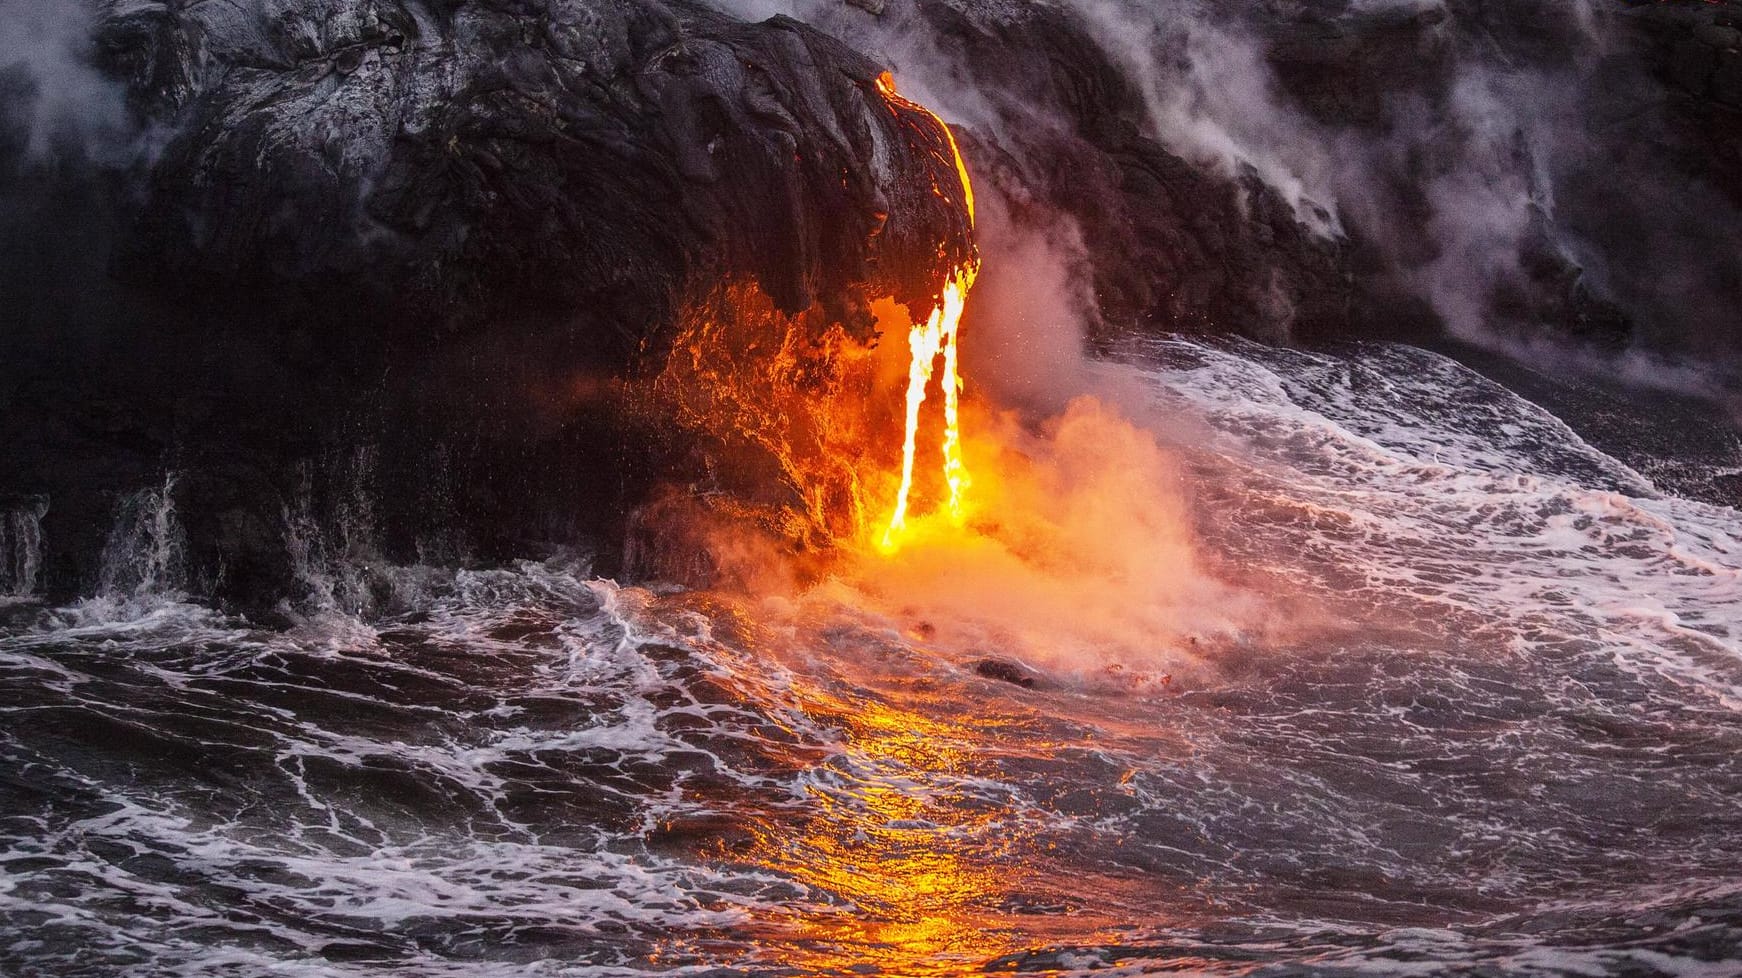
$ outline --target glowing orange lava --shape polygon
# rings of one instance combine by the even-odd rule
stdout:
[[[920,413],[940,355],[943,359],[942,388],[944,404],[944,430],[942,448],[948,497],[944,508],[953,524],[960,525],[966,516],[966,496],[971,480],[962,458],[959,407],[963,385],[959,369],[958,340],[961,317],[978,272],[978,257],[969,257],[951,273],[943,289],[940,302],[923,324],[914,324],[909,331],[910,366],[908,380],[901,480],[890,521],[876,544],[886,554],[898,550],[908,530],[907,513],[912,488]],[[952,132],[933,112],[897,94],[891,74],[884,72],[876,83],[881,94],[895,106],[923,113],[933,119],[945,134],[961,186],[971,229],[975,220],[974,196],[968,172]]]

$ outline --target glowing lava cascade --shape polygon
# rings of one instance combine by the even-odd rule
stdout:
[[[899,489],[890,521],[878,541],[878,548],[887,554],[898,549],[908,528],[907,511],[912,488],[920,413],[939,355],[943,358],[942,392],[944,401],[943,468],[949,495],[944,507],[952,522],[959,525],[966,516],[965,496],[971,480],[962,459],[959,404],[963,385],[959,370],[958,343],[960,321],[980,266],[977,257],[970,256],[951,272],[942,290],[941,300],[924,323],[911,325],[908,339],[911,359],[907,387],[902,468]],[[935,121],[945,135],[961,185],[971,230],[976,220],[972,184],[952,131],[933,112],[897,94],[891,74],[884,72],[878,79],[878,90],[893,107],[923,113]]]

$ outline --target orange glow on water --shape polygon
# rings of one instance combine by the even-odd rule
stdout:
[[[1157,921],[1155,889],[1120,872],[1066,871],[1058,844],[1069,830],[1043,807],[1021,797],[982,792],[1008,777],[1003,750],[1018,739],[1027,755],[1056,763],[1084,746],[1071,730],[1051,730],[1024,704],[923,677],[887,674],[888,663],[870,658],[863,673],[853,669],[823,684],[800,680],[781,690],[809,720],[839,732],[839,739],[819,753],[796,753],[779,761],[809,772],[790,782],[802,792],[770,806],[743,807],[741,797],[707,797],[710,815],[731,830],[700,843],[707,857],[797,884],[797,899],[753,903],[737,935],[753,937],[767,956],[756,962],[770,973],[938,978],[1010,970],[1026,951],[1092,935],[1095,942],[1117,942],[1120,917],[1102,907],[1139,907]],[[798,648],[815,648],[816,626],[832,630],[839,618],[800,611],[764,644],[736,635],[760,661],[781,660]],[[1063,894],[1060,881],[1068,879],[1074,891],[1098,893],[1102,906],[1088,906]],[[676,822],[675,831],[708,832],[709,821],[693,829]]]

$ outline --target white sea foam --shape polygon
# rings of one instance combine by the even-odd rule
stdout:
[[[1312,612],[1312,624],[1273,643],[1202,647],[1203,670],[1164,685],[1109,668],[1101,682],[1036,657],[1029,689],[975,671],[993,633],[924,626],[845,587],[780,601],[618,585],[571,557],[482,570],[372,567],[383,602],[363,616],[322,598],[289,632],[264,632],[168,589],[134,588],[60,609],[25,609],[0,637],[0,921],[0,966],[17,973],[398,975],[788,973],[951,974],[995,964],[1064,973],[1438,973],[1457,966],[1519,975],[1714,974],[1742,945],[1739,698],[1742,550],[1737,513],[1665,494],[1542,411],[1441,357],[1395,345],[1330,355],[1170,339],[1120,368],[1205,439],[1181,439],[1198,560],[1233,586]],[[140,532],[128,553],[163,553],[164,533]]]

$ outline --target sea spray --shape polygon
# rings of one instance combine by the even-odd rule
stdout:
[[[175,493],[178,475],[173,471],[165,474],[161,485],[141,489],[123,498],[102,552],[97,591],[98,597],[119,600],[158,597],[176,598],[182,596],[187,586],[186,536],[176,512]]]
[[[26,499],[21,505],[0,512],[0,598],[23,599],[36,595],[42,565],[43,537],[41,522],[50,507],[47,497],[38,496]]]

